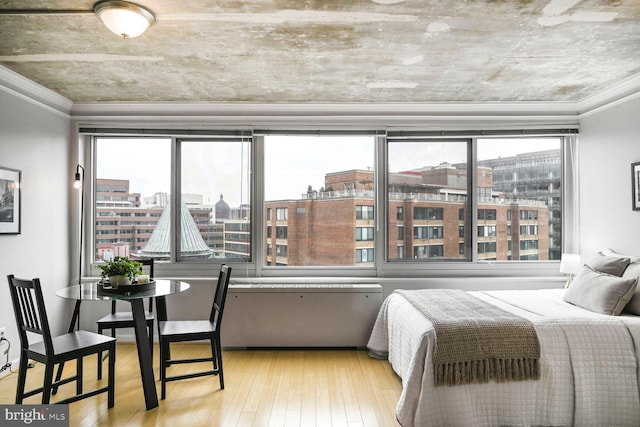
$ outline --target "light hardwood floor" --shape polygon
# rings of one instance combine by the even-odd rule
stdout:
[[[388,362],[370,358],[365,350],[322,349],[224,350],[223,355],[225,379],[225,390],[219,390],[219,378],[212,376],[167,383],[167,400],[160,400],[159,407],[149,411],[145,410],[135,345],[126,342],[117,344],[116,373],[116,403],[114,408],[108,410],[105,393],[69,405],[71,426],[172,426],[363,426],[398,426],[395,416],[395,407],[401,392],[401,381],[392,370]],[[13,373],[0,379],[0,404],[14,404],[17,374]],[[172,356],[183,357],[206,353],[208,346],[204,344],[179,344],[172,348]],[[86,357],[85,362],[85,391],[96,386],[96,357]],[[43,368],[40,363],[28,371],[28,385],[41,384]],[[62,386],[57,396],[62,397],[74,390],[74,384]],[[188,365],[178,365],[169,368],[171,373],[194,369]],[[158,378],[158,350],[157,345],[154,351],[156,381]],[[40,396],[28,398],[24,403],[40,404]],[[75,364],[66,364],[65,373],[73,373]],[[158,395],[161,386],[157,380]],[[106,378],[99,383],[106,384]]]

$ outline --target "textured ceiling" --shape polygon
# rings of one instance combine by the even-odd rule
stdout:
[[[417,0],[219,0],[138,0],[156,14],[157,22],[141,37],[124,40],[109,32],[93,14],[53,15],[0,15],[0,64],[78,103],[110,102],[313,103],[408,103],[550,101],[576,102],[640,74],[640,0],[537,0],[529,1],[471,0],[467,1]],[[60,0],[54,1],[0,0],[0,9],[92,9],[94,1]]]

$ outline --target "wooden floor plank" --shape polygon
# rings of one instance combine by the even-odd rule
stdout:
[[[167,383],[167,399],[161,400],[158,408],[146,412],[135,344],[120,341],[117,345],[116,374],[116,403],[114,408],[108,410],[106,394],[69,404],[71,426],[111,426],[126,427],[187,426],[253,427],[276,426],[351,427],[398,426],[394,412],[401,390],[401,383],[387,361],[371,359],[364,350],[320,349],[223,350],[225,389],[220,391],[218,377],[211,376]],[[12,404],[15,400],[17,373],[12,373],[0,379],[0,404]],[[85,358],[85,390],[106,385],[106,361],[104,380],[96,380],[96,356]],[[208,354],[208,344],[178,344],[171,348],[177,357],[195,357]],[[42,383],[43,366],[37,363],[27,374],[27,387],[35,387]],[[71,384],[62,387],[53,401],[73,394],[75,387]],[[194,370],[194,365],[175,365],[168,369],[174,374]],[[66,364],[65,376],[75,373],[75,364]],[[40,404],[39,395],[24,400],[28,404]],[[154,366],[156,379],[159,375],[157,359],[158,349],[156,345]],[[158,393],[161,385],[157,382]]]

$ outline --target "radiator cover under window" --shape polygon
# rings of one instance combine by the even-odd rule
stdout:
[[[230,285],[227,296],[222,329],[222,347],[365,347],[382,302],[382,287],[378,284],[338,284],[288,283],[284,284],[254,284]]]

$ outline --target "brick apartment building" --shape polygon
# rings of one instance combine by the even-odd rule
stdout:
[[[311,266],[316,265],[374,265],[374,175],[372,171],[352,170],[326,174],[324,191],[310,191],[299,200],[266,201],[265,265]],[[444,164],[434,168],[393,174],[389,176],[388,260],[435,258],[462,259],[469,257],[466,241],[469,241],[466,217],[467,170]],[[549,210],[543,201],[505,198],[503,193],[493,194],[492,168],[479,166],[477,174],[478,198],[477,239],[478,260],[549,260]]]

